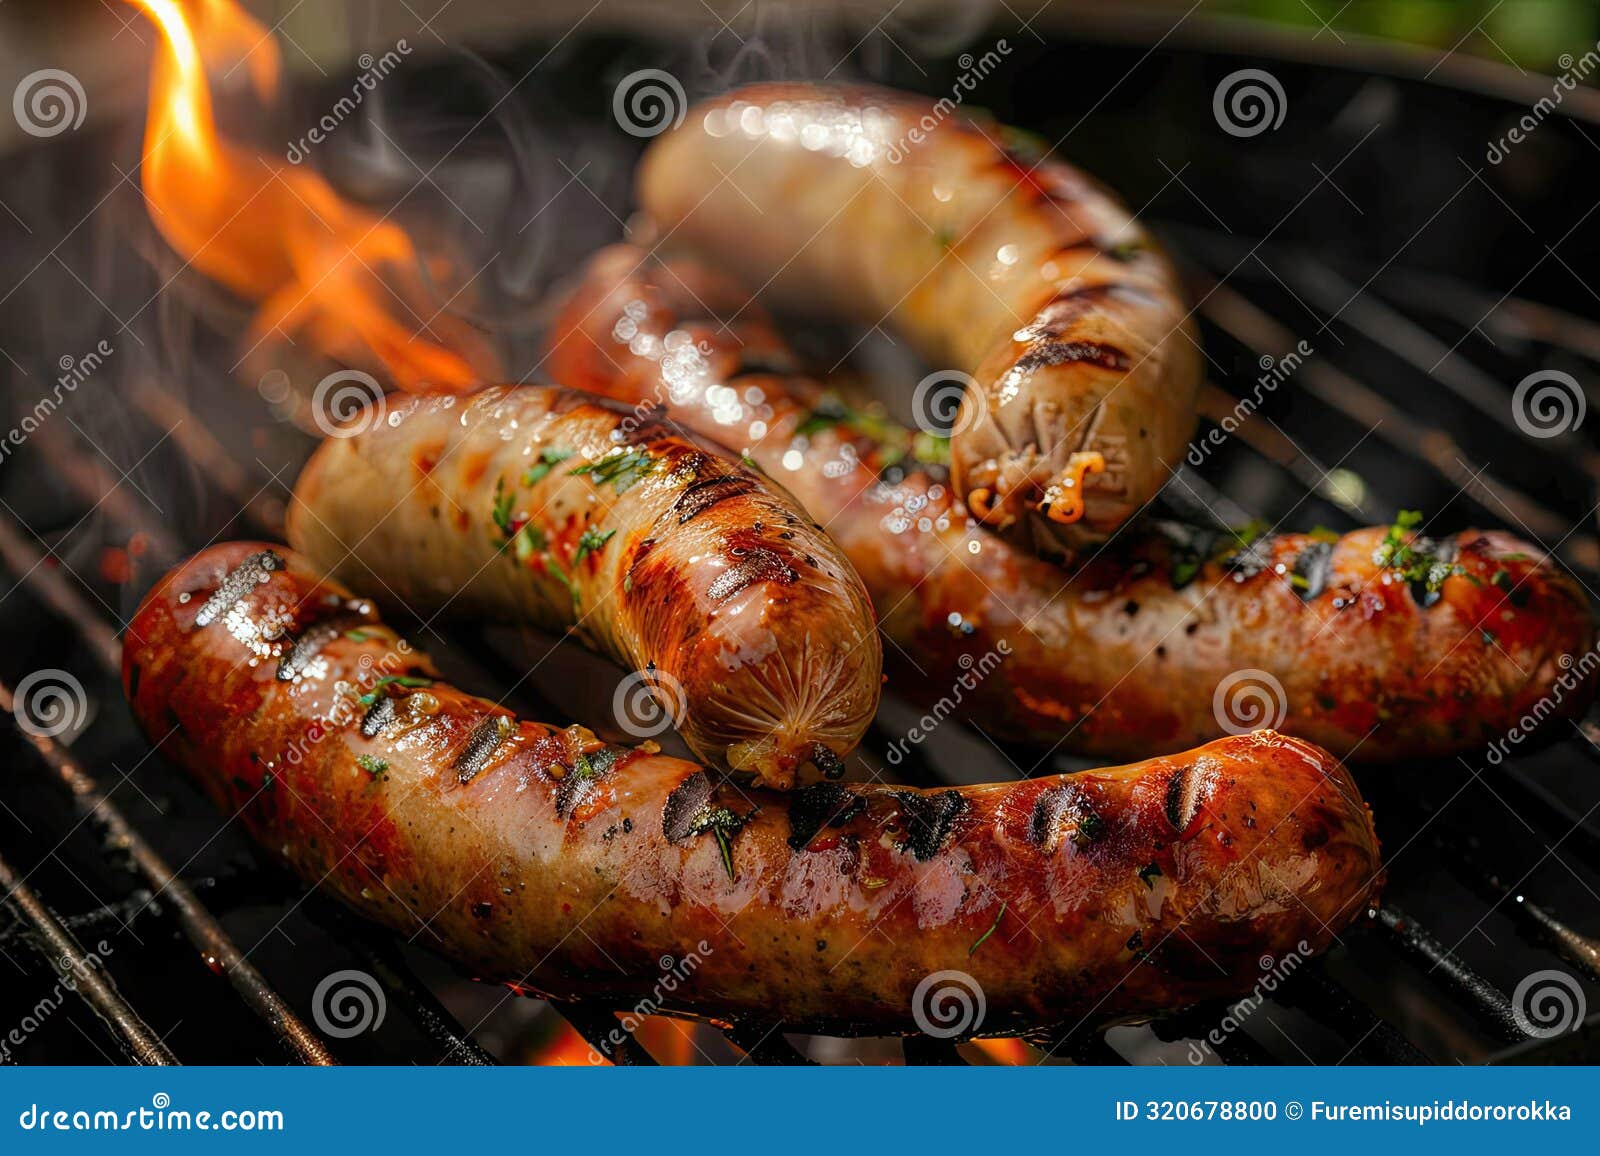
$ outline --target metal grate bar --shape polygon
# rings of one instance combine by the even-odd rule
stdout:
[[[907,1065],[924,1066],[968,1066],[968,1061],[961,1056],[954,1041],[933,1038],[923,1035],[913,1035],[902,1039],[902,1050]]]
[[[549,1001],[551,1006],[561,1014],[579,1033],[596,1053],[608,1059],[617,1066],[657,1066],[657,1060],[629,1033],[623,1032],[623,1043],[613,1045],[608,1037],[621,1027],[615,1013],[594,1006],[569,1002]]]
[[[179,1062],[162,1041],[118,992],[113,981],[102,969],[89,964],[79,944],[26,882],[0,856],[0,886],[5,892],[5,900],[31,927],[38,953],[60,972],[73,976],[73,989],[101,1018],[131,1060],[142,1065],[174,1065]],[[10,710],[10,693],[0,686],[5,698],[5,709]]]
[[[1448,989],[1498,1035],[1512,1042],[1526,1039],[1526,1034],[1517,1024],[1509,998],[1424,928],[1408,917],[1397,907],[1389,905],[1377,910],[1377,922],[1392,946],[1430,975],[1437,972]]]
[[[1490,511],[1503,507],[1535,537],[1561,543],[1557,551],[1569,565],[1592,573],[1600,571],[1600,544],[1591,536],[1568,535],[1567,520],[1533,498],[1485,470],[1475,471],[1466,464],[1464,452],[1445,431],[1420,423],[1380,395],[1324,360],[1312,359],[1295,372],[1298,386],[1405,454],[1418,458]],[[1236,291],[1212,281],[1202,287],[1208,292],[1201,312],[1236,340],[1259,354],[1293,347],[1296,339],[1289,330]]]
[[[783,1033],[782,1024],[764,1024],[745,1021],[739,1021],[724,1029],[724,1034],[733,1045],[741,1050],[752,1063],[760,1065],[803,1066],[817,1066],[814,1061],[794,1047]]]
[[[100,790],[95,781],[51,737],[27,732],[27,739],[67,785],[80,812],[104,832],[108,845],[130,856],[139,873],[157,897],[170,904],[185,935],[206,961],[222,971],[253,1011],[269,1024],[287,1048],[303,1062],[325,1066],[336,1062],[323,1044],[299,1019],[240,952],[220,924],[186,884]],[[0,710],[10,713],[15,705],[10,689],[0,682]]]
[[[1330,977],[1321,965],[1315,964],[1296,973],[1290,982],[1276,993],[1279,1001],[1304,1013],[1347,1040],[1352,1034],[1358,1037],[1351,1051],[1371,1062],[1390,1065],[1420,1065],[1432,1063],[1429,1058],[1389,1022],[1382,1019],[1345,987]]]
[[[341,910],[336,917],[342,938],[353,944],[375,976],[391,994],[404,1001],[413,1019],[444,1050],[440,1063],[459,1066],[496,1066],[498,1061],[477,1043],[429,989],[419,982],[403,961],[392,937],[375,933],[344,915]]]

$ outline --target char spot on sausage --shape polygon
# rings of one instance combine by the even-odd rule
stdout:
[[[837,783],[820,782],[791,791],[788,814],[792,834],[787,841],[790,847],[796,851],[803,851],[824,825],[840,828],[865,809],[865,801],[862,796]]]
[[[707,593],[712,601],[720,602],[732,597],[750,585],[759,582],[778,582],[790,585],[798,580],[800,574],[776,552],[764,546],[734,546],[730,551],[733,561],[709,586]]]
[[[1035,342],[1016,363],[1016,371],[1027,372],[1069,363],[1087,363],[1109,370],[1126,371],[1131,364],[1128,355],[1121,349],[1104,343],[1089,341],[1063,341],[1046,339]]]
[[[510,736],[516,727],[510,715],[488,715],[475,726],[453,763],[459,783],[468,783],[485,768],[496,751]]]
[[[247,558],[232,570],[198,612],[194,624],[201,628],[207,627],[233,609],[266,574],[285,569],[284,558],[271,551],[261,551]]]
[[[938,852],[957,817],[966,806],[965,797],[958,791],[950,790],[931,795],[908,791],[895,792],[894,796],[899,804],[906,821],[907,832],[904,846],[919,861],[926,861]]]
[[[1054,852],[1059,846],[1066,826],[1072,827],[1072,841],[1081,848],[1100,839],[1105,834],[1105,824],[1085,792],[1075,784],[1065,784],[1043,792],[1036,801],[1030,821],[1029,836],[1032,842],[1047,852]]]
[[[697,816],[712,798],[713,786],[709,776],[702,770],[691,775],[669,794],[663,808],[662,820],[663,832],[669,843],[678,844],[694,834]]]
[[[298,635],[280,657],[276,676],[279,681],[291,682],[303,675],[316,656],[330,643],[347,630],[364,621],[360,616],[352,614],[338,614],[311,626]]]
[[[730,475],[722,475],[697,480],[686,487],[676,500],[673,507],[680,525],[687,524],[721,502],[748,494],[757,488],[757,483],[753,478]]]
[[[1177,769],[1169,781],[1165,796],[1164,813],[1169,823],[1180,836],[1187,834],[1201,808],[1210,797],[1215,787],[1215,776],[1192,764]]]
[[[580,757],[572,768],[561,780],[557,793],[556,805],[558,815],[563,819],[569,818],[577,808],[593,797],[599,784],[612,770],[623,752],[621,748],[607,747]]]
[[[360,725],[360,731],[363,736],[369,738],[375,737],[397,721],[397,712],[394,700],[386,694],[380,693],[365,712]]]
[[[1333,543],[1321,541],[1312,541],[1303,548],[1296,557],[1292,573],[1301,580],[1292,584],[1303,599],[1308,601],[1317,598],[1327,587],[1332,568]]]

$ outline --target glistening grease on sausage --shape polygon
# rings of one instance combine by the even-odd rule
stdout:
[[[691,110],[682,126],[655,141],[640,166],[639,200],[670,246],[709,258],[791,308],[841,310],[871,326],[888,323],[937,368],[971,375],[950,448],[953,485],[970,510],[1020,543],[1053,555],[1107,536],[1166,483],[1193,433],[1200,361],[1198,341],[1172,267],[1124,206],[1082,172],[1029,150],[1019,134],[908,94],[866,87],[764,84],[739,89]]]
[[[363,915],[426,942],[483,977],[558,997],[659,998],[671,1009],[852,1031],[907,1032],[928,1021],[926,978],[959,969],[981,987],[987,1011],[977,1031],[1000,1034],[1066,1022],[1141,1016],[1249,989],[1263,954],[1321,950],[1375,899],[1380,861],[1369,813],[1341,764],[1310,744],[1263,731],[1143,764],[1019,782],[934,791],[822,782],[788,793],[737,790],[694,763],[603,744],[582,728],[533,724],[442,682],[427,656],[404,645],[370,608],[292,553],[267,544],[218,545],[173,570],[143,602],[126,635],[122,676],[134,713],[145,731],[274,857]],[[663,998],[660,960],[692,954],[696,967]]]
[[[567,382],[627,401],[664,400],[677,418],[751,457],[785,484],[840,544],[873,594],[902,694],[937,699],[986,655],[1005,654],[1003,662],[962,695],[958,710],[991,735],[1117,758],[1139,757],[1204,741],[1230,728],[1271,723],[1351,758],[1378,762],[1470,752],[1537,718],[1550,735],[1594,696],[1594,623],[1580,587],[1537,549],[1501,532],[1466,531],[1430,541],[1409,524],[1329,535],[1279,534],[1246,541],[1230,535],[1136,536],[1133,530],[1071,574],[985,531],[954,498],[935,449],[872,411],[852,409],[793,371],[796,360],[763,312],[719,276],[685,259],[662,271],[636,249],[619,246],[596,255],[556,321],[547,368]]]
[[[561,390],[526,386],[492,388],[468,398],[390,399],[386,419],[353,436],[330,438],[308,464],[296,487],[287,533],[295,547],[332,572],[422,614],[450,612],[566,633],[638,674],[698,755],[786,788],[807,764],[833,775],[872,719],[881,684],[881,652],[868,597],[850,564],[786,493],[657,417]]]

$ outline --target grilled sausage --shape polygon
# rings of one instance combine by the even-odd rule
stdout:
[[[546,368],[575,385],[624,399],[660,398],[678,418],[754,458],[793,491],[845,550],[873,594],[906,697],[940,696],[983,655],[1007,654],[1000,666],[962,696],[957,710],[995,736],[1127,759],[1187,746],[1243,726],[1274,725],[1355,760],[1396,760],[1478,750],[1527,721],[1577,716],[1594,694],[1594,622],[1578,585],[1534,548],[1504,533],[1467,531],[1431,542],[1405,526],[1359,530],[1336,539],[1281,533],[1247,542],[1180,529],[1137,538],[1131,530],[1072,575],[982,530],[950,492],[942,469],[915,460],[928,446],[874,413],[848,410],[791,369],[795,360],[768,320],[733,287],[689,260],[658,271],[635,249],[619,246],[597,255],[558,319]],[[726,329],[704,312],[739,309]]]
[[[294,554],[258,543],[217,545],[174,570],[144,601],[126,634],[123,682],[139,724],[268,852],[363,915],[427,942],[483,977],[557,997],[656,998],[674,1010],[851,1031],[902,1032],[931,1022],[946,1030],[939,972],[964,971],[981,989],[987,1012],[969,1030],[996,1034],[1078,1019],[1134,1017],[1250,988],[1262,954],[1320,951],[1375,899],[1380,863],[1370,816],[1346,771],[1328,754],[1300,741],[1263,731],[1135,766],[944,791],[822,782],[790,792],[740,791],[690,762],[599,743],[587,730],[519,721],[499,706],[441,683],[428,657],[403,645],[370,609]],[[662,958],[681,962],[663,993]]]
[[[302,473],[289,514],[288,539],[326,569],[424,615],[447,611],[564,632],[637,673],[698,755],[786,788],[807,764],[833,775],[873,717],[881,683],[881,653],[868,597],[847,560],[791,499],[754,473],[711,452],[649,412],[631,412],[563,390],[497,387],[468,398],[411,399],[390,404],[386,419],[351,437],[329,438]]]
[[[1198,339],[1170,264],[1124,206],[1084,173],[1025,147],[1019,134],[906,94],[876,88],[765,84],[735,90],[692,110],[683,126],[655,141],[640,167],[639,201],[669,243],[709,258],[788,306],[841,308],[870,326],[888,322],[937,368],[970,374],[950,445],[953,485],[970,509],[1023,545],[1053,554],[1105,537],[1165,485],[1193,433],[1200,366]]]

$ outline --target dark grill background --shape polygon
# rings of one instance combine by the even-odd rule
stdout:
[[[1530,371],[1559,368],[1588,383],[1600,354],[1600,296],[1586,284],[1599,230],[1600,121],[1553,116],[1497,168],[1483,154],[1549,85],[1532,77],[1524,94],[1475,92],[1481,72],[1446,63],[1427,82],[1341,62],[1234,56],[1190,28],[1151,50],[1138,28],[1090,25],[1072,42],[1007,31],[1015,50],[972,99],[1049,140],[1121,193],[1180,255],[1203,309],[1214,420],[1301,337],[1317,354],[1186,481],[1219,514],[1346,528],[1419,507],[1438,529],[1501,525],[1553,547],[1590,587],[1598,581],[1592,422],[1568,439],[1528,440],[1511,421],[1510,391]],[[182,777],[149,754],[101,657],[140,593],[178,556],[225,537],[271,536],[309,439],[252,390],[263,366],[234,364],[246,311],[183,271],[150,230],[136,187],[138,113],[127,123],[39,142],[0,173],[1,334],[8,428],[52,388],[61,356],[81,357],[106,337],[116,351],[0,468],[0,677],[9,688],[40,667],[64,667],[83,681],[96,712],[69,755],[190,886],[278,997],[309,1026],[315,985],[338,968],[362,968],[392,983],[382,1029],[326,1044],[345,1063],[483,1059],[459,1024],[503,1062],[538,1057],[566,1030],[548,1006],[470,982],[424,951],[358,925],[267,868]],[[1352,929],[1326,959],[1304,969],[1219,1050],[1227,1061],[1600,1060],[1596,1020],[1562,1040],[1530,1043],[1509,1021],[1507,996],[1527,974],[1557,967],[1581,977],[1594,1007],[1600,908],[1600,794],[1591,744],[1577,730],[1498,768],[1479,758],[1362,771],[1391,867],[1386,913]],[[485,305],[531,368],[541,292],[619,230],[635,142],[609,121],[612,84],[635,67],[667,67],[691,90],[799,69],[804,54],[740,52],[726,34],[706,46],[580,34],[566,40],[415,194],[397,219],[450,235],[481,263],[494,253]],[[183,1062],[274,1062],[317,1055],[308,1035],[297,1053],[236,991],[180,928],[181,902],[129,866],[129,846],[82,816],[61,776],[7,726],[0,856],[91,950],[105,938],[107,973],[143,1022]],[[506,90],[480,60],[411,59],[373,106],[425,170]],[[1060,1059],[1180,1063],[1227,1009],[1212,1005],[1154,1025],[1040,1040]],[[141,1044],[137,1025],[114,1031],[71,994],[12,1054],[19,1062],[122,1061]],[[606,729],[615,674],[601,664],[562,654],[543,664],[512,705]],[[459,632],[419,638],[462,683],[488,694],[513,683],[550,640]],[[19,895],[0,917],[0,1033],[22,1022],[55,984]],[[1269,68],[1289,97],[1283,127],[1244,141],[1222,133],[1210,111],[1217,82],[1240,67]],[[347,189],[386,204],[417,184],[410,164],[375,166],[363,127],[351,122],[316,157]],[[951,723],[923,748],[918,779],[1012,777],[1005,757]],[[840,72],[944,94],[960,69],[953,60],[911,62],[870,36]],[[796,1058],[774,1025],[736,1025],[728,1039],[703,1029],[683,1052],[698,1062]],[[897,1043],[793,1039],[815,1059],[897,1060]],[[294,91],[285,126],[311,122],[346,80]],[[1337,463],[1362,484],[1359,510],[1332,502],[1324,471]],[[491,64],[514,80],[551,47],[532,42],[498,54]],[[956,1050],[925,1039],[905,1047],[911,1061],[950,1062]],[[567,1009],[580,1030],[609,1031],[608,1009]],[[880,751],[910,714],[891,704],[874,743]],[[298,387],[324,371],[279,361]],[[513,180],[508,141],[526,162]],[[1594,104],[1569,93],[1566,113]]]

